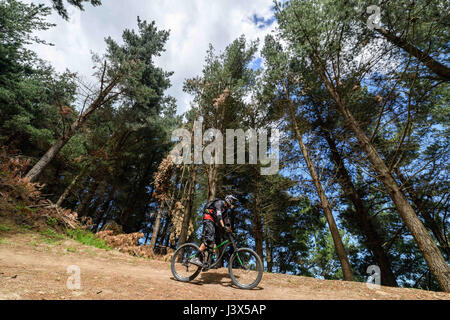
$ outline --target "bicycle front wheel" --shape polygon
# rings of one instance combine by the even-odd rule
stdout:
[[[257,253],[252,250],[248,248],[240,248],[233,253],[229,261],[229,273],[232,280],[235,285],[242,289],[252,289],[258,285],[262,278],[263,272],[263,265],[261,260]]]
[[[172,258],[171,263],[171,270],[174,277],[178,280],[184,282],[188,282],[196,278],[201,271],[201,267],[193,263],[192,262],[200,252],[200,260],[203,260],[203,255],[200,251],[198,246],[192,243],[186,243],[179,247],[175,252]]]

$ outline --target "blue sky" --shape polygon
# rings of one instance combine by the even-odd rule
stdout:
[[[275,16],[273,16],[266,18],[255,13],[252,17],[252,22],[260,29],[264,29],[270,26],[276,21]]]

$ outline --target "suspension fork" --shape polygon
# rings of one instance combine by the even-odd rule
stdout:
[[[232,255],[236,255],[237,258],[240,264],[240,265],[244,267],[243,263],[237,252],[238,248],[237,247],[233,236],[231,235],[228,236],[228,237],[231,243],[233,248],[233,252]]]
[[[232,235],[228,235],[228,239],[229,239],[232,245],[233,249],[233,254],[236,250],[237,251],[238,248],[237,247],[234,239]]]

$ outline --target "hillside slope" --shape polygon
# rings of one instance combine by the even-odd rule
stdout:
[[[263,299],[377,299],[441,299],[450,300],[450,294],[411,289],[382,287],[378,290],[371,290],[363,283],[320,280],[306,277],[275,274],[265,274],[258,288],[250,291],[237,289],[233,287],[226,269],[212,270],[202,274],[191,283],[182,283],[174,280],[170,270],[169,262],[138,258],[113,250],[108,251],[84,245],[73,240],[47,241],[41,234],[31,231],[19,230],[12,226],[3,228],[0,232],[0,299]],[[71,265],[78,265],[81,271],[81,288],[77,290],[68,290],[66,284],[69,275],[66,268]]]

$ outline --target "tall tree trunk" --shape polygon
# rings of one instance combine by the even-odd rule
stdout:
[[[96,212],[99,207],[102,203],[105,192],[107,187],[107,183],[105,181],[101,181],[96,191],[96,195],[95,196],[96,198],[93,204],[92,208],[88,209],[88,214],[86,215],[94,219],[96,215]]]
[[[150,232],[148,232],[146,236],[144,244],[146,245],[148,243],[149,235],[150,237]]]
[[[167,213],[166,218],[164,221],[164,225],[160,236],[159,237],[159,245],[165,247],[168,245],[170,234],[168,235],[169,226],[171,223],[171,218],[169,214],[168,215]]]
[[[164,202],[161,202],[161,205],[159,209],[158,210],[157,215],[153,228],[152,236],[150,244],[150,248],[153,250],[154,250],[158,236],[161,222],[163,208],[164,206]]]
[[[215,163],[215,153],[213,156],[214,162],[209,165],[208,176],[208,201],[212,201],[213,199],[217,197],[218,181],[218,164]],[[224,124],[226,108],[226,104],[221,104],[222,109],[220,114],[216,114],[216,117],[214,127],[218,129],[223,136],[224,134]]]
[[[101,217],[98,222],[96,226],[96,232],[100,231],[108,220],[111,209],[112,211],[113,206],[111,203],[106,209],[104,214]]]
[[[273,270],[273,250],[272,245],[268,239],[266,237],[266,247],[265,245],[266,251],[265,249],[266,255],[265,257],[266,261],[266,268],[267,272],[272,272]]]
[[[273,272],[273,248],[272,239],[270,235],[270,228],[267,219],[264,219],[263,222],[264,223],[263,230],[264,235],[265,251],[266,268],[267,272]]]
[[[449,259],[450,255],[450,246],[440,226],[430,214],[426,208],[422,204],[422,202],[414,188],[411,181],[407,180],[406,178],[398,168],[394,168],[395,172],[397,176],[402,183],[404,187],[407,191],[412,201],[416,207],[419,213],[425,222],[425,226],[429,228],[433,234],[440,245],[442,250]]]
[[[216,164],[212,164],[209,166],[208,173],[208,201],[212,201],[216,197],[217,191],[217,169],[218,169]]]
[[[310,159],[306,146],[304,145],[302,135],[297,124],[295,113],[289,93],[284,82],[282,82],[288,103],[288,107],[291,119],[291,123],[302,152],[305,161],[313,181],[328,223],[334,244],[343,272],[344,280],[350,281],[354,280],[352,269],[349,262],[348,257],[332,213],[330,205],[315,169]]]
[[[108,211],[111,205],[111,202],[114,198],[116,190],[116,188],[117,187],[113,186],[109,193],[107,198],[105,202],[102,205],[99,211],[95,217],[94,223],[93,226],[94,229],[98,229],[100,225],[100,224],[103,219],[105,215]]]
[[[160,243],[162,245],[164,245],[167,234],[167,232],[172,221],[172,216],[176,201],[177,187],[181,180],[181,189],[182,187],[182,180],[184,172],[184,169],[183,172],[181,176],[177,173],[175,180],[175,187],[173,191],[172,192],[169,202],[169,206],[166,212],[166,217],[164,221],[164,227],[163,227],[161,235],[159,235]]]
[[[418,59],[418,61],[426,66],[430,70],[445,80],[450,80],[450,68],[447,67],[434,59],[430,56],[411,44],[406,40],[401,38],[390,32],[384,28],[377,29],[375,30],[379,33],[387,40],[391,43],[401,48],[407,52],[411,55]]]
[[[256,165],[255,176],[255,188],[254,192],[255,200],[254,198],[253,219],[253,232],[255,243],[255,251],[263,261],[263,237],[262,222],[260,213],[259,192],[259,169]]]
[[[173,207],[174,203],[174,199],[177,189],[178,184],[180,180],[180,175],[175,171],[175,179],[174,188],[170,194],[170,187],[169,187],[163,191],[167,194],[159,195],[163,197],[159,198],[160,206],[153,229],[151,242],[149,248],[154,249],[158,240],[161,224],[161,220],[163,212],[163,209],[167,201],[169,205],[167,212],[167,218],[171,215],[171,211]],[[168,179],[165,183],[171,183]],[[165,158],[168,159],[170,158]]]
[[[409,203],[387,166],[374,147],[367,136],[342,100],[339,94],[325,76],[323,70],[319,69],[320,74],[328,91],[336,103],[337,109],[344,117],[348,126],[354,133],[362,149],[366,154],[370,162],[377,173],[380,180],[384,185],[387,191],[394,203],[399,213],[418,245],[419,249],[422,253],[432,273],[435,277],[441,288],[446,292],[450,292],[450,269],[443,257],[439,249]]]
[[[153,155],[152,158],[148,163],[149,163],[139,179],[139,173],[137,173],[133,181],[139,181],[139,183],[134,183],[130,192],[133,195],[129,197],[128,196],[126,208],[120,218],[121,223],[123,228],[126,233],[131,232],[139,227],[129,222],[132,215],[132,213],[139,209],[143,209],[140,207],[136,209],[136,202],[140,197],[145,196],[142,194],[142,190],[147,190],[144,188],[148,185],[148,181],[146,178],[152,169]],[[153,186],[152,189],[149,195],[153,194]],[[130,221],[135,222],[136,221]]]
[[[86,215],[84,214],[85,210],[89,207],[90,203],[92,200],[98,187],[99,183],[93,180],[90,184],[89,189],[87,193],[83,198],[78,206],[76,210],[76,211],[79,217]]]
[[[196,181],[197,169],[197,165],[193,165],[191,169],[190,178],[190,182],[186,204],[184,213],[183,218],[182,226],[178,242],[178,246],[182,245],[187,241],[188,231],[192,215],[193,197],[194,199]]]
[[[372,223],[367,209],[364,205],[362,201],[359,193],[356,189],[345,166],[342,158],[338,151],[334,138],[326,129],[321,128],[321,132],[330,147],[331,153],[331,159],[335,164],[339,178],[338,181],[342,188],[347,198],[353,203],[355,210],[359,226],[366,239],[366,244],[368,248],[372,252],[381,272],[381,285],[398,286],[395,275],[393,274],[390,261],[387,254],[382,246],[383,241],[379,236]]]
[[[169,227],[172,221],[172,215],[173,205],[170,205],[167,211],[166,212],[166,217],[164,220],[164,225],[160,234],[158,238],[159,238],[159,245],[163,246],[167,246],[169,238],[168,235]],[[170,237],[170,232],[169,235]]]
[[[88,167],[86,164],[77,176],[76,176],[66,188],[57,201],[56,205],[59,206],[61,206],[63,202],[76,185],[80,179],[84,176],[87,171]]]
[[[94,111],[101,107],[106,101],[111,99],[106,99],[111,90],[116,86],[118,79],[114,79],[104,90],[101,90],[97,98],[91,104],[85,112],[75,121],[72,124],[66,133],[56,141],[34,166],[30,170],[25,176],[30,179],[31,182],[35,181],[51,161],[72,137],[84,124]]]

